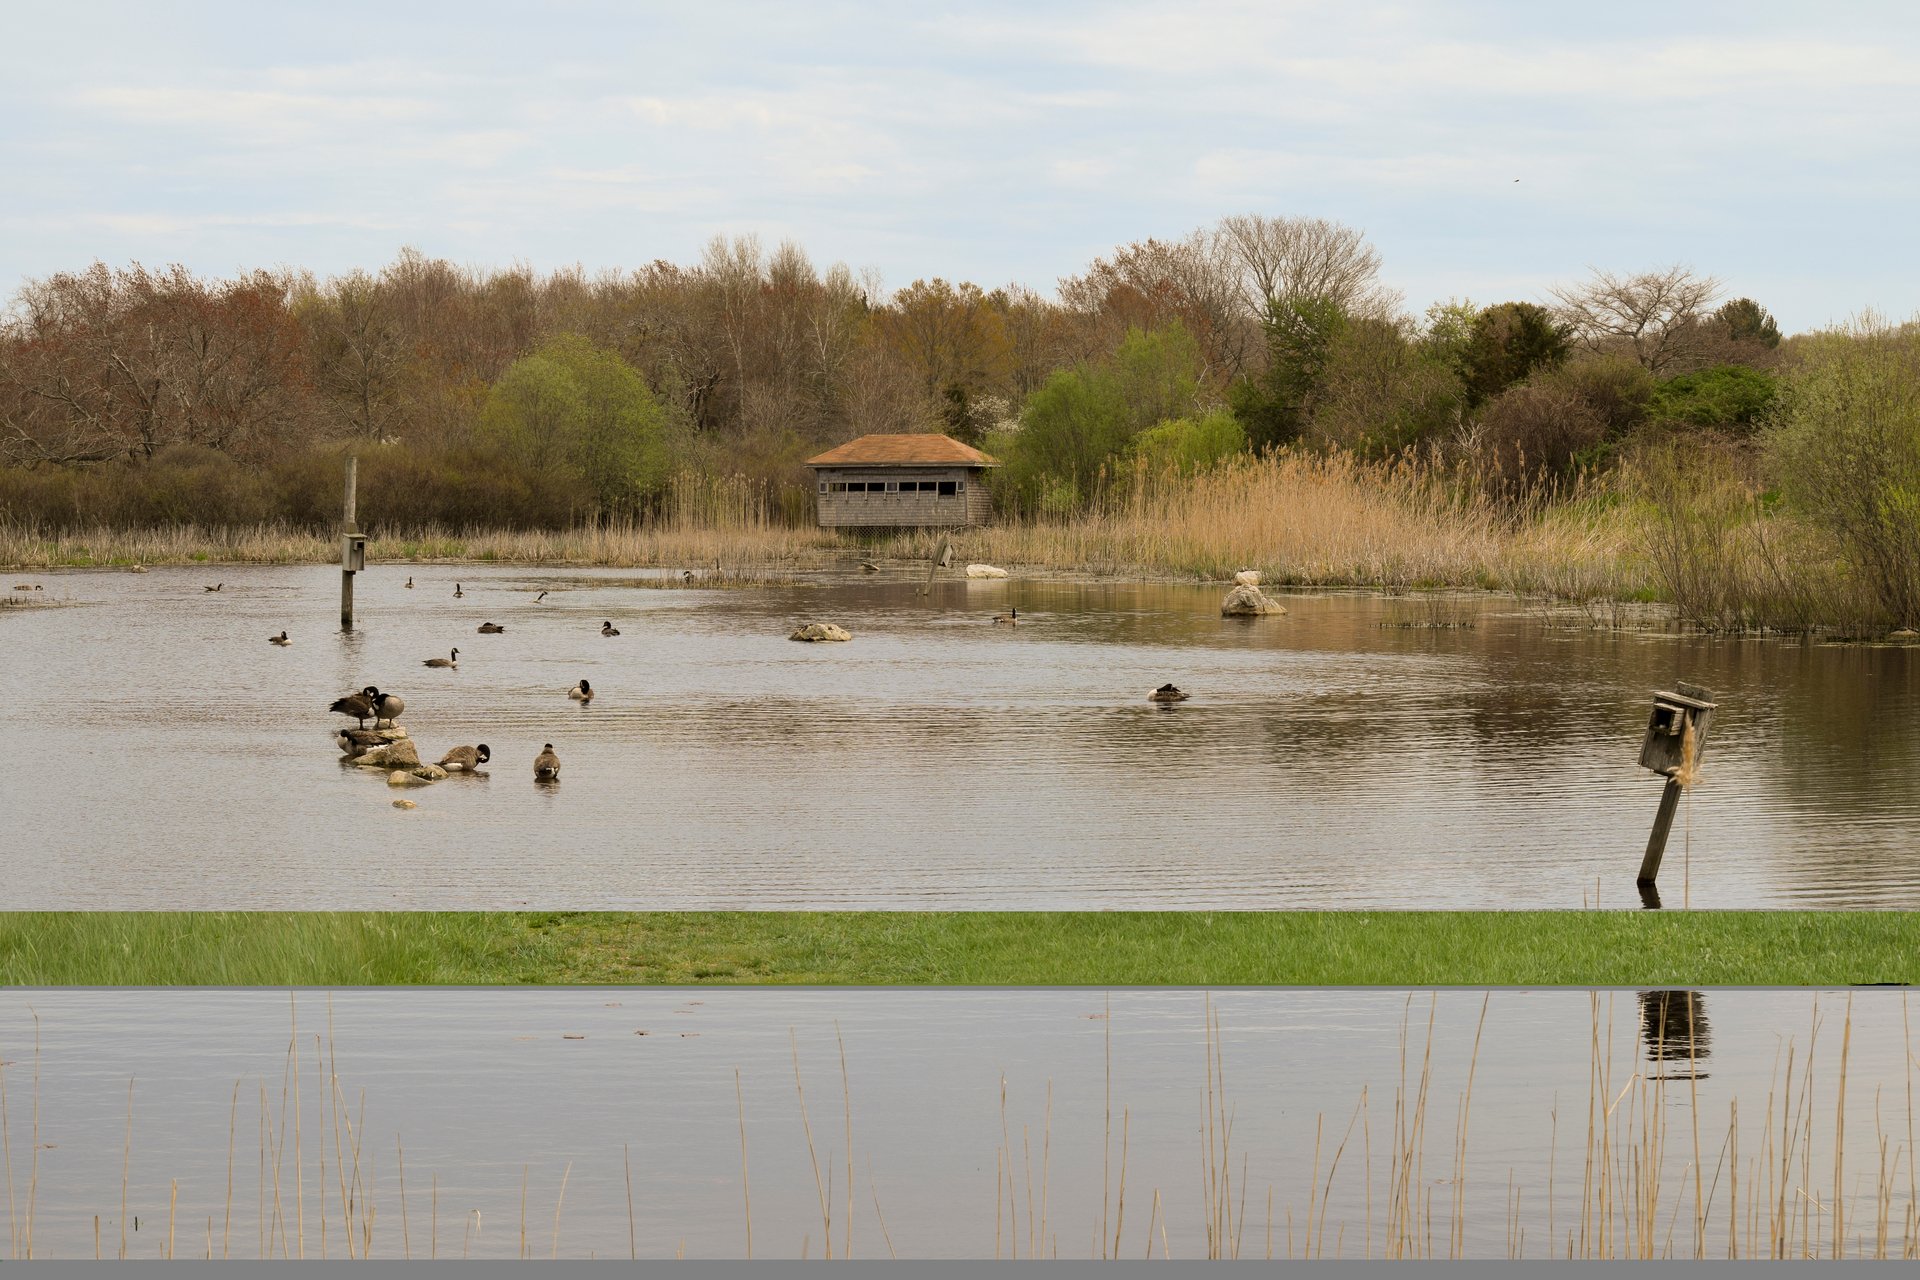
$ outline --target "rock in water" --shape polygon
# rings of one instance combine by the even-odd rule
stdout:
[[[383,746],[374,747],[357,757],[354,762],[363,767],[377,767],[391,769],[413,769],[422,765],[415,746],[410,740],[402,739]]]
[[[810,623],[797,628],[790,636],[790,640],[811,642],[832,641],[849,641],[852,637],[849,632],[835,624],[825,623]]]
[[[1003,568],[985,564],[968,564],[965,571],[967,577],[978,579],[1003,579],[1009,576],[1008,571]]]
[[[388,774],[387,782],[390,787],[424,786],[431,784],[429,779],[418,777],[412,773],[405,770],[396,770]]]
[[[1287,611],[1284,607],[1264,594],[1257,586],[1243,583],[1235,586],[1225,599],[1221,607],[1222,616],[1251,616],[1284,615]]]
[[[391,803],[396,809],[407,810],[411,810],[417,808],[416,802],[405,799],[396,799]]]
[[[1257,570],[1241,570],[1234,574],[1233,580],[1236,584],[1256,587],[1260,585],[1261,576]]]
[[[449,775],[447,770],[436,764],[424,763],[406,771],[414,778],[427,782],[434,782],[446,779]]]

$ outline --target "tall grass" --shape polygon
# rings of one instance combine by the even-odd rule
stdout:
[[[1558,1102],[1553,1110],[1544,1195],[1533,1198],[1511,1171],[1497,1210],[1489,1191],[1470,1181],[1473,1091],[1490,997],[1484,1002],[1445,1134],[1434,992],[1422,1011],[1409,993],[1399,1026],[1399,1066],[1384,1162],[1374,1161],[1369,1083],[1361,1082],[1338,1142],[1320,1112],[1311,1142],[1263,1164],[1299,1179],[1290,1194],[1270,1182],[1249,1209],[1251,1156],[1235,1144],[1236,1102],[1229,1096],[1225,1036],[1210,997],[1203,1012],[1204,1051],[1192,1092],[1203,1113],[1193,1131],[1196,1184],[1172,1161],[1130,1166],[1131,1107],[1120,1108],[1117,1170],[1110,1124],[1103,1131],[1106,1189],[1082,1239],[1089,1257],[1171,1256],[1166,1207],[1189,1186],[1187,1235],[1206,1258],[1270,1257],[1470,1258],[1920,1258],[1920,1201],[1914,1179],[1912,1083],[1916,1065],[1901,997],[1906,1116],[1888,1121],[1876,1095],[1870,1132],[1848,1119],[1854,1014],[1851,996],[1842,1009],[1837,1062],[1825,1064],[1832,1039],[1816,996],[1807,1035],[1785,1037],[1771,1071],[1763,1108],[1728,1097],[1726,1123],[1702,1134],[1694,993],[1685,991],[1687,1034],[1667,1025],[1668,1000],[1636,1020],[1631,1052],[1623,1062],[1614,1030],[1614,995],[1591,992],[1578,1190],[1556,1188]],[[234,1217],[254,1216],[252,1253],[265,1258],[412,1256],[404,1147],[395,1139],[392,1184],[385,1183],[365,1126],[365,1091],[350,1092],[338,1068],[330,1003],[325,1031],[303,1031],[298,1001],[292,999],[277,1098],[266,1080],[257,1087],[257,1185],[249,1194],[236,1167],[242,1081],[236,1081],[227,1125],[224,1204],[205,1218],[204,1257],[235,1256]],[[1047,1086],[1037,1189],[1030,1127],[1013,1136],[1003,1075],[993,1212],[995,1257],[1061,1256],[1051,1180],[1053,1089]],[[874,1228],[854,1233],[852,1102],[841,1043],[846,1180],[816,1151],[794,1032],[794,1083],[825,1258],[894,1249],[873,1177]],[[34,1166],[29,1188],[8,1200],[10,1257],[48,1257],[33,1235],[38,1202],[39,1045],[36,1032],[32,1086]],[[550,1257],[561,1249],[570,1159],[554,1184],[542,1187],[524,1164],[516,1257],[537,1250],[527,1219],[551,1198]],[[138,1118],[136,1080],[128,1080],[125,1147],[118,1190],[119,1257],[129,1257],[128,1216],[145,1212],[128,1187]],[[4,1084],[14,1064],[0,1064],[0,1159],[11,1187],[19,1154]],[[169,1179],[163,1257],[176,1258],[179,1179]],[[639,1254],[630,1168],[625,1150],[629,1255]],[[483,1223],[478,1209],[467,1211],[461,1256],[470,1254]],[[434,1172],[427,1254],[437,1254],[438,1174]],[[753,1238],[741,1107],[742,1190],[748,1240]],[[807,1257],[815,1238],[809,1229],[785,1250]],[[1264,1221],[1249,1240],[1247,1217],[1264,1203]],[[1148,1212],[1128,1218],[1129,1192]],[[1687,1097],[1670,1097],[1670,1084],[1683,1079]],[[385,1213],[390,1197],[400,1205],[399,1223]],[[1348,1158],[1357,1128],[1362,1151]]]

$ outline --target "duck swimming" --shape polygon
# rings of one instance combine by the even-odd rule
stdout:
[[[269,637],[269,643],[278,646],[284,647],[289,646],[291,642],[287,632],[284,630],[277,635]]]
[[[1167,683],[1149,693],[1148,701],[1158,703],[1174,703],[1188,699],[1190,695],[1181,690],[1171,683]]]
[[[588,680],[583,678],[572,688],[568,690],[567,695],[570,699],[586,702],[590,701],[594,695]]]
[[[602,635],[608,637],[617,636],[621,634],[619,630],[613,626],[610,621],[604,621],[601,630]]]
[[[455,769],[470,773],[490,760],[490,748],[483,743],[476,746],[461,746],[450,749],[438,763],[442,768]]]
[[[553,750],[553,744],[546,743],[534,763],[534,775],[537,781],[550,781],[557,780],[560,769],[560,762]]]
[[[449,658],[434,658],[422,661],[424,666],[434,668],[457,668],[457,658],[459,650],[453,647]]]

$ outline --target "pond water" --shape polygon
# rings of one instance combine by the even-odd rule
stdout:
[[[1400,600],[1365,593],[1285,594],[1286,618],[1220,619],[1220,586],[945,580],[921,597],[918,570],[755,589],[648,588],[632,572],[429,568],[375,568],[358,581],[358,631],[339,634],[334,568],[227,568],[40,575],[50,607],[0,614],[0,750],[6,754],[3,908],[1561,908],[1640,905],[1632,883],[1661,786],[1635,766],[1652,690],[1690,678],[1720,698],[1702,782],[1681,810],[1661,881],[1668,902],[1717,907],[1920,907],[1920,656],[1911,650],[1597,630],[1493,596]],[[399,812],[380,774],[339,765],[330,701],[368,683],[404,696],[404,723],[429,761],[454,744],[488,743],[490,773],[409,792],[419,809]],[[812,618],[846,625],[851,644],[792,644],[786,632]],[[560,785],[536,787],[530,762],[546,741],[564,761]],[[1193,695],[1175,709],[1148,705],[1146,691],[1171,680]],[[586,707],[563,696],[583,676],[600,692]],[[458,645],[457,671],[421,666]],[[988,621],[1017,605],[1017,627]]]
[[[0,992],[0,1048],[13,1190],[7,1256],[22,1254],[28,1212],[36,1257],[118,1253],[162,1253],[171,1214],[175,1256],[343,1255],[342,1199],[377,1255],[504,1256],[533,1256],[742,1256],[777,1257],[822,1254],[821,1187],[833,1206],[834,1255],[847,1256],[848,1151],[852,1153],[851,1255],[950,1257],[1098,1253],[1201,1255],[1227,1201],[1240,1256],[1402,1254],[1494,1257],[1605,1254],[1727,1255],[1830,1253],[1837,1200],[1845,1253],[1900,1252],[1914,1232],[1912,1043],[1904,992],[1708,991],[1704,992],[1171,990],[400,989],[338,991],[56,990]]]

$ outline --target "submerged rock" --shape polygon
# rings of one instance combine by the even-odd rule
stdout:
[[[965,571],[967,577],[978,579],[1003,579],[1009,576],[1007,569],[985,564],[968,564]]]
[[[790,640],[811,642],[832,641],[848,641],[852,638],[851,633],[835,624],[825,623],[809,623],[798,628],[789,636]]]
[[[392,806],[397,809],[406,810],[411,810],[418,807],[415,801],[404,799],[396,799],[392,801]]]
[[[1222,616],[1251,616],[1284,615],[1287,611],[1283,606],[1266,595],[1255,585],[1243,583],[1235,586],[1225,599],[1221,607]]]

